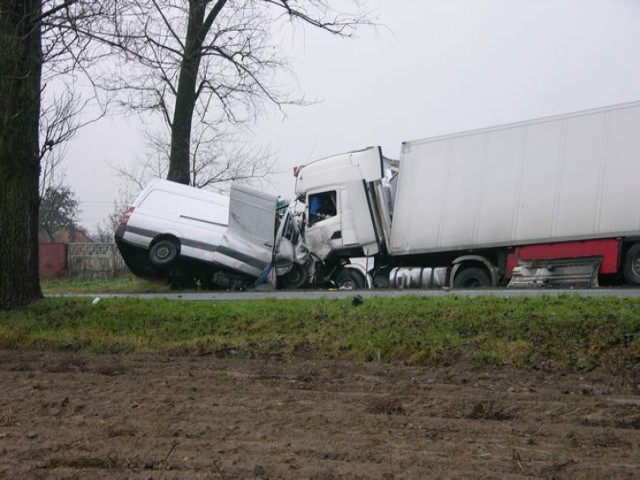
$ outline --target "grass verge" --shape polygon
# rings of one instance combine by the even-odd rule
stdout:
[[[63,279],[47,280],[41,280],[41,289],[45,295],[75,294],[138,293],[161,293],[170,291],[169,285],[148,281],[133,277],[124,277],[120,278],[104,280],[100,279],[92,280]]]
[[[557,297],[514,298],[506,299],[493,297],[465,298],[461,297],[421,298],[415,297],[366,299],[362,305],[354,306],[347,300],[256,300],[241,302],[198,302],[128,299],[104,299],[94,305],[89,298],[48,298],[35,303],[22,311],[0,312],[0,349],[59,349],[100,353],[136,353],[157,352],[278,359],[288,361],[298,359],[341,359],[417,365],[446,365],[463,358],[482,364],[510,365],[520,368],[545,368],[558,365],[573,371],[586,371],[601,368],[619,374],[640,364],[640,301],[635,299],[589,298],[568,295]]]

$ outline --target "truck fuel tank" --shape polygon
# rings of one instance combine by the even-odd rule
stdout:
[[[389,288],[406,289],[424,289],[441,288],[445,286],[447,267],[441,267],[432,268],[428,267],[396,267],[391,270],[389,276]]]

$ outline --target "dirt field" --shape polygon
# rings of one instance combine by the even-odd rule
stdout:
[[[557,372],[526,372],[503,368],[475,368],[461,363],[437,369],[361,365],[339,362],[285,364],[233,358],[146,356],[88,356],[71,353],[24,353],[0,351],[0,478],[319,478],[515,478],[535,476],[549,478],[640,478],[640,386],[627,379],[598,374],[581,377]]]

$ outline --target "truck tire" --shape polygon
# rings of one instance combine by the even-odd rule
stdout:
[[[457,273],[454,279],[454,288],[459,289],[479,288],[493,286],[489,274],[484,269],[475,267],[469,267]]]
[[[165,268],[172,264],[177,257],[178,253],[178,246],[174,240],[166,239],[162,239],[153,244],[149,252],[149,257],[152,264],[159,268]]]
[[[291,269],[286,274],[281,277],[281,284],[283,288],[290,289],[295,289],[300,288],[306,285],[308,281],[308,270],[305,265],[294,263]]]
[[[625,254],[623,266],[623,274],[625,279],[629,284],[640,285],[640,242],[631,246]]]
[[[339,289],[352,290],[360,290],[365,288],[365,284],[366,282],[363,274],[356,270],[352,269],[343,269],[336,277],[335,282]]]

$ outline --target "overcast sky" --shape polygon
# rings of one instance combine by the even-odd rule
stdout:
[[[285,120],[277,112],[265,117],[254,128],[256,141],[271,148],[281,174],[273,176],[265,189],[288,198],[293,196],[292,167],[321,157],[379,144],[387,156],[399,159],[401,142],[416,139],[615,104],[640,100],[640,0],[369,0],[384,28],[361,30],[356,40],[342,40],[308,30],[285,45],[291,50],[292,66],[297,78],[291,80],[294,88],[320,103],[305,107],[288,108]],[[91,230],[111,213],[121,183],[107,163],[124,165],[144,155],[143,127],[137,118],[113,117],[83,129],[69,147],[65,162],[67,182],[80,198],[82,223]]]

